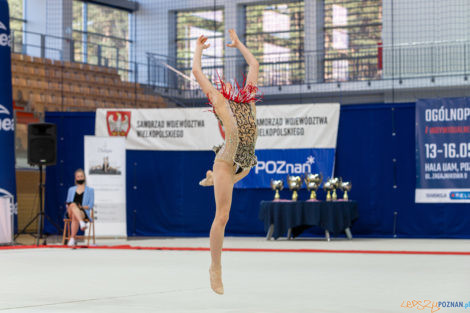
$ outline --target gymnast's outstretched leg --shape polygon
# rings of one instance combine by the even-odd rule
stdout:
[[[217,294],[224,294],[221,271],[221,255],[224,237],[225,228],[228,221],[232,199],[233,185],[233,166],[226,162],[220,161],[214,162],[213,171],[214,191],[216,206],[216,212],[210,233],[210,244],[211,256],[210,277],[211,287]]]

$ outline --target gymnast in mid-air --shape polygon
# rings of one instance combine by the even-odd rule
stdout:
[[[256,110],[255,104],[260,98],[257,94],[257,84],[259,68],[259,64],[253,55],[239,39],[235,31],[231,29],[229,33],[232,42],[226,45],[232,48],[236,48],[241,52],[249,66],[248,73],[242,87],[237,83],[231,84],[219,79],[215,87],[202,72],[201,59],[203,50],[209,48],[210,44],[206,43],[208,38],[202,35],[197,40],[193,63],[192,71],[203,92],[207,95],[216,118],[224,128],[225,134],[225,142],[220,146],[214,148],[216,155],[212,171],[207,171],[206,176],[199,184],[203,186],[214,186],[214,193],[216,205],[216,211],[210,232],[211,265],[209,270],[211,288],[218,294],[224,294],[222,279],[221,257],[225,228],[229,218],[234,184],[246,176],[252,167],[258,163],[255,154],[255,148],[257,137]]]

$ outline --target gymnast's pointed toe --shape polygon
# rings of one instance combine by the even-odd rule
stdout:
[[[221,269],[215,270],[211,269],[209,269],[210,276],[210,280],[211,288],[216,294],[223,295],[224,293],[224,289],[222,281],[222,276]]]

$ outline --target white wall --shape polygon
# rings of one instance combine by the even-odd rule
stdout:
[[[28,22],[25,25],[25,31],[46,34],[46,4],[47,0],[24,0],[24,19]],[[26,46],[26,52],[28,55],[40,57],[41,51],[39,47],[41,43],[40,36],[33,34],[25,34],[24,38],[24,42]]]
[[[47,34],[64,38],[68,38],[72,39],[73,8],[73,0],[47,0],[47,11],[46,20]],[[56,50],[48,50],[46,53],[46,57],[56,59],[62,57],[62,60],[70,61],[70,44],[67,40],[48,38],[45,46],[62,51],[62,55]]]

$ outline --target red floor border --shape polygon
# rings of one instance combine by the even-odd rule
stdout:
[[[224,248],[223,251],[240,252],[270,252],[293,253],[338,253],[361,254],[393,254],[416,255],[470,255],[470,251],[408,251],[386,250],[351,250],[317,249],[276,249],[244,248]],[[118,245],[114,246],[76,246],[75,249],[103,249],[126,250],[148,250],[171,251],[209,251],[209,248],[203,247],[147,247],[124,245]],[[0,250],[25,249],[57,248],[70,249],[70,247],[59,245],[27,245],[23,246],[19,245],[20,246],[0,246]]]

